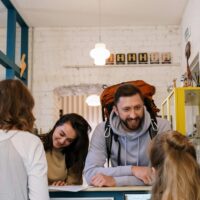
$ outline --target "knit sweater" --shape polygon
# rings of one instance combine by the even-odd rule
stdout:
[[[79,173],[75,172],[75,167],[77,166],[72,166],[72,167],[68,169],[66,166],[65,161],[65,156],[60,149],[53,149],[52,151],[48,151],[47,150],[46,155],[48,166],[48,181],[50,185],[55,181],[65,181],[67,185],[78,185],[82,184],[82,173]]]

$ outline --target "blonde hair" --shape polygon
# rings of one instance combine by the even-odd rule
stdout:
[[[196,154],[195,149],[187,137],[182,135],[176,131],[169,131],[162,134],[157,135],[152,141],[150,149],[150,158],[152,166],[156,169],[156,179],[152,189],[152,200],[200,200],[200,193],[199,189],[200,183],[200,169],[198,164],[196,160]]]

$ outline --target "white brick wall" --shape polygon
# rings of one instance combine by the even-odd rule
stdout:
[[[0,67],[0,80],[6,79],[5,78],[6,74],[6,70],[1,64]]]
[[[7,32],[5,31],[8,31],[4,28],[0,28],[0,49],[5,55],[6,53],[6,39],[7,35],[6,37]]]
[[[168,51],[172,53],[174,66],[165,66],[161,65],[157,66],[150,65],[146,66],[142,65],[138,66],[127,67],[123,66],[119,67],[92,67],[93,61],[89,56],[89,52],[98,40],[98,28],[35,28],[33,31],[32,45],[33,51],[33,59],[32,90],[36,101],[35,112],[38,128],[42,128],[44,132],[49,130],[54,123],[58,112],[55,108],[57,104],[54,102],[53,91],[56,87],[67,85],[65,86],[84,84],[106,84],[110,85],[124,81],[142,79],[156,86],[157,90],[155,97],[156,104],[160,106],[161,102],[167,95],[166,87],[172,83],[172,79],[180,76],[181,48],[181,32],[178,26],[158,26],[154,27],[124,27],[102,28],[102,41],[106,43],[107,47],[111,52],[116,53],[143,52],[147,52],[156,51],[161,52]],[[89,66],[87,69],[80,66]]]
[[[5,55],[6,53],[6,29],[4,28],[0,28],[0,49]],[[0,80],[6,79],[5,78],[6,74],[6,70],[5,69],[1,64],[0,66]]]
[[[172,52],[174,66],[150,66],[118,67],[98,67],[80,68],[77,66],[89,66],[93,65],[93,61],[89,56],[89,52],[98,40],[98,28],[42,28],[30,29],[29,34],[29,87],[33,92],[35,98],[36,104],[34,112],[37,119],[37,126],[45,131],[49,130],[58,116],[59,98],[53,94],[53,90],[57,87],[83,84],[107,84],[109,85],[120,82],[130,80],[142,79],[156,86],[157,90],[155,97],[156,103],[159,106],[163,99],[167,96],[166,87],[171,84],[173,78],[180,78],[180,74],[185,71],[185,60],[184,51],[186,42],[184,38],[184,31],[188,26],[191,31],[190,39],[192,47],[190,62],[199,51],[200,47],[200,11],[199,13],[200,4],[200,0],[189,0],[182,21],[181,28],[177,26],[124,27],[102,28],[102,41],[106,43],[108,49],[114,53],[143,52],[159,51],[157,52],[168,51]],[[0,31],[0,48],[5,54],[6,50],[6,30],[1,28]],[[5,70],[0,67],[0,78],[5,77]],[[77,68],[67,68],[67,66],[75,67]],[[181,62],[181,67],[178,66]]]
[[[15,62],[18,66],[20,63],[20,57],[21,51],[20,53],[21,39],[21,32],[19,28],[17,26],[16,33],[16,43],[15,54],[16,60],[15,58]],[[0,28],[0,50],[5,54],[6,54],[7,38],[7,29],[5,28]],[[6,71],[5,68],[0,65],[0,80],[5,79],[6,75]]]

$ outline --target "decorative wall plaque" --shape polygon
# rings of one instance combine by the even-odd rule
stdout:
[[[114,54],[110,54],[109,58],[107,59],[106,60],[106,65],[114,65],[115,62],[115,58]]]
[[[148,54],[146,53],[140,53],[139,52],[138,57],[139,64],[147,64],[148,62]]]
[[[126,59],[125,54],[116,54],[116,64],[125,64]]]
[[[160,62],[159,53],[157,52],[153,52],[151,53],[150,54],[150,64],[159,64]]]
[[[125,53],[110,54],[110,56],[106,61],[106,65],[116,65],[137,64],[152,64],[150,65],[159,64],[170,64],[172,63],[172,59],[171,52],[151,52],[149,53],[129,53],[125,54]]]
[[[135,53],[128,53],[127,56],[127,64],[136,64],[137,62],[137,54]]]
[[[161,53],[161,60],[162,64],[171,64],[171,53],[169,52],[163,52],[165,53]]]

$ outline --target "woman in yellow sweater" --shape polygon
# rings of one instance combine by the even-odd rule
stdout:
[[[67,114],[61,117],[56,123],[51,131],[43,137],[43,141],[44,147],[46,154],[48,166],[48,179],[49,185],[78,185],[82,184],[82,173],[87,153],[88,152],[89,140],[88,134],[91,128],[87,121],[81,116],[72,112],[71,114]]]

